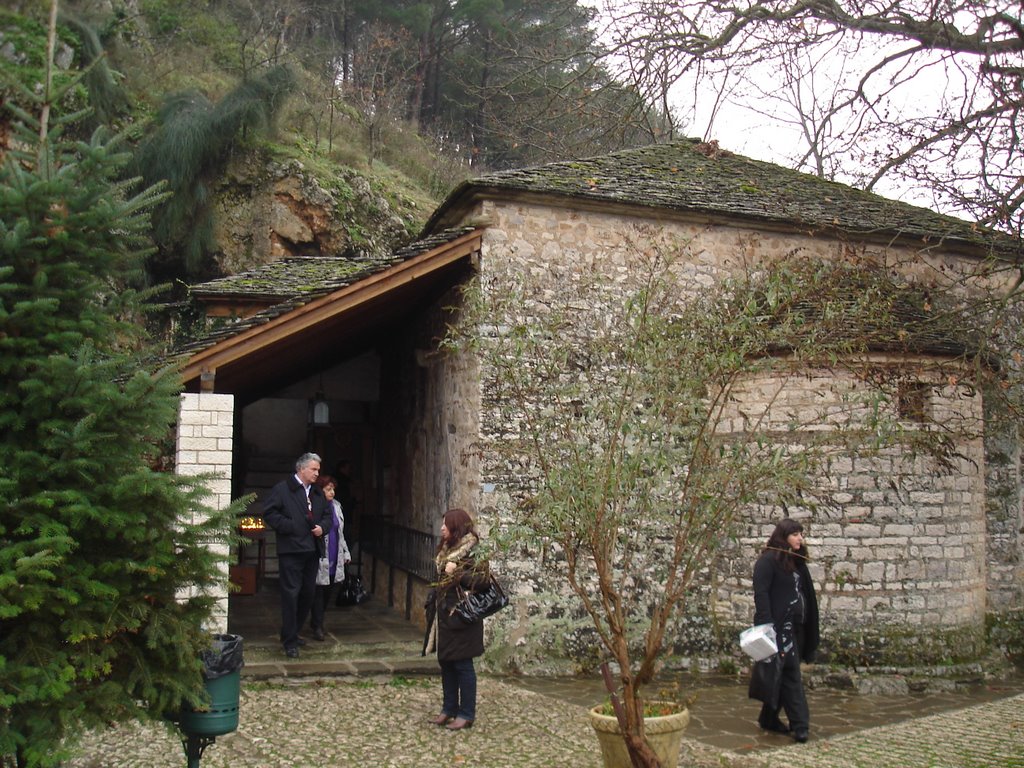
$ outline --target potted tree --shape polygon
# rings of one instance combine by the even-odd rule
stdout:
[[[679,752],[653,750],[642,691],[655,677],[674,623],[687,611],[696,584],[752,505],[773,510],[813,504],[820,491],[814,470],[831,452],[875,450],[886,433],[884,403],[891,396],[883,378],[828,400],[829,414],[787,409],[781,399],[793,377],[806,377],[808,370],[852,365],[877,336],[888,334],[900,319],[898,291],[849,290],[853,271],[864,280],[864,268],[785,260],[756,272],[739,272],[710,290],[684,278],[682,250],[660,249],[636,256],[633,268],[604,278],[600,269],[565,277],[559,284],[531,285],[529,275],[503,274],[500,284],[478,284],[468,292],[462,328],[479,357],[488,423],[498,425],[488,446],[497,460],[487,471],[511,492],[509,516],[500,513],[491,538],[544,553],[544,563],[565,580],[588,618],[617,679],[614,695],[622,703],[614,720],[633,766],[659,766]],[[805,429],[820,423],[831,424],[826,433]],[[887,282],[880,271],[869,279]]]

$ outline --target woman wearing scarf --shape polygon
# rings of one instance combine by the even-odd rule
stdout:
[[[317,481],[327,500],[331,513],[331,526],[324,538],[327,556],[330,563],[330,583],[326,585],[317,585],[311,611],[311,627],[314,639],[320,641],[325,640],[324,627],[324,618],[327,605],[336,584],[345,580],[346,565],[351,562],[351,555],[344,534],[344,511],[335,497],[337,482],[331,475],[320,475]]]
[[[437,585],[427,602],[427,631],[423,654],[436,652],[441,669],[442,687],[442,711],[430,720],[434,724],[457,730],[471,727],[475,719],[477,681],[473,659],[483,653],[483,620],[467,624],[453,612],[461,593],[485,586],[488,582],[487,563],[476,563],[474,551],[479,542],[472,518],[464,509],[451,509],[445,513],[440,533],[441,540],[435,559],[438,577]]]

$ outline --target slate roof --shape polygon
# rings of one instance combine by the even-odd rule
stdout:
[[[395,258],[354,259],[318,256],[314,257],[288,257],[246,272],[213,280],[192,287],[190,293],[197,298],[240,297],[269,301],[282,300],[301,294],[313,292],[320,293],[348,285],[355,280],[386,268],[395,262]]]
[[[866,350],[903,355],[912,353],[935,355],[956,359],[977,358],[994,370],[998,370],[1002,363],[998,356],[988,348],[983,337],[976,329],[960,321],[963,308],[947,307],[940,311],[924,309],[929,294],[911,288],[885,298],[886,309],[882,311],[889,319],[865,317],[862,310],[851,306],[844,308],[833,300],[827,310],[833,315],[829,320],[822,317],[827,308],[816,302],[803,302],[786,308],[785,314],[799,315],[803,320],[793,326],[796,333],[806,327],[806,333],[819,333],[828,328],[856,345],[863,344]],[[863,283],[853,280],[846,283],[854,290]],[[790,347],[780,344],[773,351],[789,351]],[[768,316],[768,322],[778,322],[784,318]],[[893,328],[899,328],[900,332],[895,334]]]
[[[296,257],[286,258],[243,273],[192,286],[191,291],[196,297],[230,297],[266,300],[277,299],[277,303],[248,317],[228,320],[200,338],[177,347],[168,357],[174,358],[191,355],[250,328],[261,325],[343,287],[350,285],[452,241],[472,231],[474,227],[460,227],[446,230],[417,240],[385,257],[356,259],[337,257]]]
[[[423,231],[449,225],[461,218],[475,201],[482,197],[521,195],[561,198],[569,204],[613,204],[707,215],[720,219],[741,219],[815,231],[824,230],[885,238],[909,238],[921,244],[933,243],[975,251],[992,251],[1004,258],[1021,258],[1021,240],[948,216],[807,174],[719,149],[716,144],[691,139],[621,151],[582,160],[561,162],[488,174],[465,182],[455,189],[435,212]]]

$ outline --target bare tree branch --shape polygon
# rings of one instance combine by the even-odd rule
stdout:
[[[1024,230],[1020,180],[1024,173],[1021,136],[1024,95],[1024,30],[1019,3],[1012,0],[781,0],[758,2],[751,0],[608,0],[603,17],[608,25],[602,36],[621,72],[642,94],[665,88],[665,72],[673,72],[678,82],[692,83],[699,72],[695,109],[702,94],[724,94],[730,106],[751,110],[777,123],[796,127],[803,150],[793,155],[796,166],[872,187],[884,182],[920,196],[928,195],[935,206],[1019,234]],[[746,88],[723,90],[723,83],[740,80]],[[713,117],[721,124],[723,109],[715,103]]]

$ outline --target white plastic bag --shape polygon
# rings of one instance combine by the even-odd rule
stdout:
[[[751,626],[739,634],[741,649],[755,661],[761,661],[770,657],[777,653],[776,635],[773,623]]]

